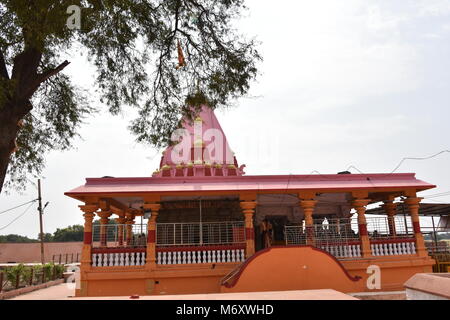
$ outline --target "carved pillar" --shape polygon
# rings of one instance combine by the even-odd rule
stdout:
[[[409,197],[403,201],[408,207],[411,217],[415,237],[415,241],[416,251],[418,256],[424,256],[422,257],[428,256],[423,237],[420,228],[419,214],[419,210],[420,202],[423,198],[417,197]]]
[[[95,213],[98,208],[98,205],[80,205],[79,207],[84,213],[83,215],[85,220],[84,227],[84,237],[80,265],[80,289],[76,289],[76,296],[87,296],[87,290],[86,271],[90,270],[92,261],[91,253],[92,239],[92,224]]]
[[[254,213],[257,203],[256,201],[241,201],[240,203],[245,219],[245,223],[246,245],[246,257],[249,257],[255,253],[255,241],[253,219]]]
[[[103,210],[97,213],[97,214],[100,218],[100,246],[102,247],[106,247],[107,245],[107,231],[109,220],[110,215],[111,217],[111,211],[105,210]]]
[[[115,220],[118,225],[118,237],[117,235],[118,240],[118,244],[119,246],[123,246],[124,242],[124,225],[126,221],[126,220],[125,216],[118,216],[120,217],[115,219]]]
[[[84,233],[83,248],[81,260],[81,264],[83,265],[83,262],[90,266],[91,260],[91,256],[90,254],[92,242],[92,224],[95,213],[98,208],[97,205],[80,205],[79,207],[84,213],[83,215],[85,220],[84,227]],[[83,254],[87,252],[89,254]]]
[[[128,246],[130,246],[134,245],[133,242],[133,236],[132,227],[134,223],[134,214],[130,212],[127,212],[126,215],[126,223],[125,221],[126,227],[126,245]]]
[[[161,205],[156,203],[144,203],[143,207],[145,211],[146,210],[151,210],[151,215],[148,220],[147,229],[147,243],[146,262],[146,266],[153,269],[156,265],[156,222],[157,218]]]
[[[367,224],[365,216],[366,208],[365,206],[370,202],[370,199],[355,199],[352,203],[353,208],[357,211],[358,217],[358,224],[359,234],[361,242],[362,257],[371,257],[372,255],[367,229]]]
[[[315,206],[317,203],[317,201],[310,199],[300,199],[300,206],[302,207],[304,214],[306,233],[306,244],[309,245],[315,245],[314,224],[313,217],[313,213]]]
[[[387,215],[388,221],[389,232],[390,236],[395,238],[396,236],[395,216],[397,208],[397,204],[392,201],[384,201],[384,205],[382,205]]]

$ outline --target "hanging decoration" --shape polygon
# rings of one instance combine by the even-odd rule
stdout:
[[[178,64],[176,68],[177,69],[181,68],[185,66],[186,66],[185,60],[181,46],[179,39],[177,44],[178,58]]]

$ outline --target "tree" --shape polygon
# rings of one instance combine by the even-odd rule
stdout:
[[[18,235],[14,234],[9,234],[7,235],[0,235],[0,243],[24,243],[37,242],[39,241],[35,239],[31,239],[25,236]]]
[[[44,233],[43,241],[46,242],[52,242],[53,240],[53,235],[50,233]],[[40,239],[40,234],[38,234],[38,239]]]
[[[79,241],[83,241],[84,231],[84,227],[81,225],[74,225],[61,229],[59,228],[54,232],[53,237],[51,241],[56,242],[64,242]]]
[[[10,187],[23,187],[28,174],[38,175],[44,167],[46,153],[51,150],[64,150],[72,147],[72,141],[84,119],[96,111],[89,107],[83,90],[72,83],[70,78],[61,72],[70,65],[64,58],[71,49],[82,48],[87,52],[97,72],[96,80],[100,97],[113,115],[132,107],[137,108],[139,116],[128,126],[138,141],[158,146],[167,145],[170,134],[178,125],[182,115],[193,116],[198,108],[186,108],[206,103],[212,108],[223,107],[234,99],[247,93],[251,82],[257,74],[256,64],[261,58],[255,47],[255,40],[246,39],[235,30],[233,24],[245,8],[242,0],[55,0],[2,0],[0,4],[0,193],[5,183]],[[74,5],[81,8],[81,29],[73,28],[67,23],[77,18]]]

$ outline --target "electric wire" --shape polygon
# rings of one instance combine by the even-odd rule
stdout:
[[[33,204],[32,202],[20,215],[15,218],[10,222],[6,225],[0,228],[0,231],[8,227],[13,223],[16,221],[26,213],[30,209]]]
[[[32,200],[27,202],[12,208],[2,211],[0,213],[1,214],[5,213],[18,208],[30,203],[31,203],[38,200],[39,199],[34,199]]]

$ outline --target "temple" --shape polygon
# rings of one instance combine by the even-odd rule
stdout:
[[[113,177],[87,178],[85,184],[64,194],[82,202],[79,207],[84,214],[84,240],[80,270],[80,280],[77,284],[76,296],[148,295],[316,289],[331,288],[345,293],[371,291],[394,291],[403,289],[403,283],[417,273],[431,272],[434,261],[427,253],[420,227],[418,211],[421,198],[416,194],[436,186],[417,179],[413,173],[337,174],[315,175],[245,175],[244,166],[239,164],[213,111],[205,105],[192,121],[184,120],[183,128],[174,135],[177,144],[168,147],[163,153],[159,169],[147,177],[117,178]],[[366,206],[381,202],[383,210],[376,216],[366,215]],[[404,205],[407,214],[403,216],[396,215],[398,203]]]

